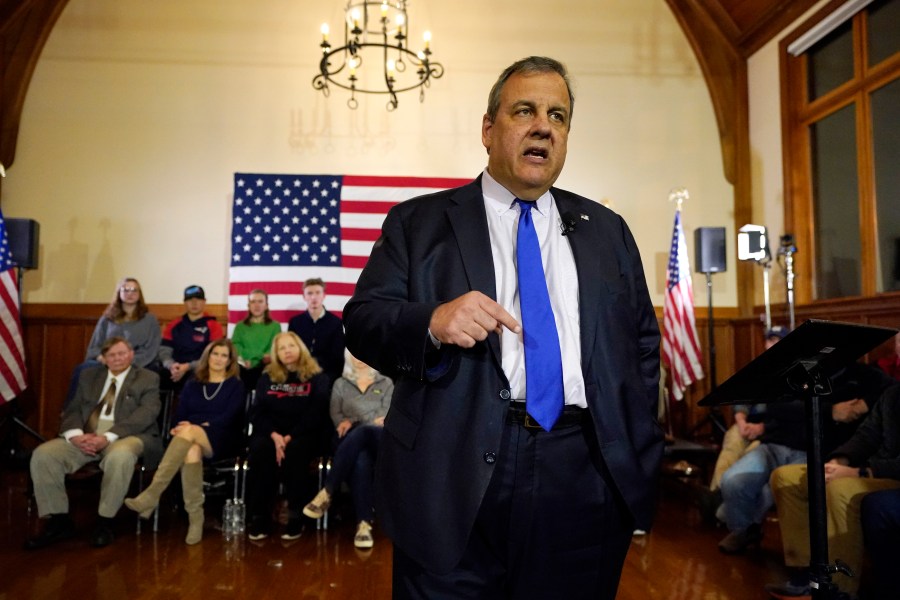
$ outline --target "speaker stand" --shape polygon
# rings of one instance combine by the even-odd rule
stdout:
[[[714,331],[712,277],[712,271],[705,271],[708,303],[708,324],[709,372],[711,391],[717,390],[716,354],[716,349]],[[711,428],[713,438],[720,443],[727,430],[719,406],[712,406],[704,419],[695,424],[691,431],[692,437],[696,434],[697,430],[709,423]]]
[[[21,419],[21,411],[17,397],[4,405],[0,410],[4,410],[8,413],[0,419],[0,431],[8,427],[2,443],[3,456],[10,459],[15,463],[22,462],[26,464],[29,453],[19,442],[18,433],[23,432],[29,435],[42,444],[46,439]]]

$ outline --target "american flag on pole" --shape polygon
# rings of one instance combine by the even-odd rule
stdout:
[[[25,361],[21,327],[18,284],[15,266],[13,262],[4,219],[0,212],[0,404],[10,401],[23,392],[27,386]]]
[[[703,378],[701,363],[701,352],[695,322],[693,296],[687,248],[681,223],[681,209],[676,211],[667,272],[667,290],[664,302],[664,310],[662,352],[663,363],[669,369],[672,395],[678,400],[683,399],[683,391],[695,381]]]
[[[353,293],[359,276],[381,231],[383,220],[391,207],[407,199],[469,183],[472,179],[338,175],[290,175],[235,173],[234,180],[228,322],[230,335],[234,325],[247,315],[247,294],[258,287],[269,294],[270,315],[285,327],[290,317],[306,309],[302,294],[303,280],[320,276],[326,283],[326,309],[339,315]]]

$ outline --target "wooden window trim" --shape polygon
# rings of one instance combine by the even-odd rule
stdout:
[[[833,299],[814,299],[814,291],[817,287],[815,264],[815,236],[813,224],[812,181],[812,163],[809,134],[810,125],[850,104],[855,105],[857,159],[861,249],[860,260],[862,298],[877,296],[877,223],[874,174],[873,138],[869,95],[880,87],[897,79],[900,72],[900,55],[894,56],[872,67],[868,65],[865,19],[861,16],[864,10],[852,17],[854,73],[852,79],[811,102],[808,98],[808,56],[806,52],[794,58],[786,50],[791,43],[843,4],[846,0],[833,0],[781,41],[779,46],[784,188],[784,221],[786,230],[792,231],[799,251],[794,258],[796,274],[795,297],[797,304],[828,302]]]

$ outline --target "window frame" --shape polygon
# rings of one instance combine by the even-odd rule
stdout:
[[[784,185],[784,229],[793,233],[799,251],[794,257],[795,272],[799,275],[796,280],[795,295],[798,305],[833,301],[841,298],[815,298],[817,283],[813,200],[812,157],[810,126],[825,117],[851,104],[855,104],[858,203],[861,246],[860,250],[861,298],[899,292],[877,292],[877,224],[871,104],[869,94],[900,77],[900,51],[873,67],[867,64],[868,43],[866,25],[867,6],[852,16],[853,78],[810,102],[808,98],[809,49],[794,57],[788,51],[788,46],[807,31],[843,5],[847,0],[833,0],[780,42],[781,105]]]

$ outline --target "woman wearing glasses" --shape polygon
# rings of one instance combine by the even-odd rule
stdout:
[[[156,359],[161,342],[161,331],[157,318],[150,312],[144,300],[139,282],[135,278],[128,277],[119,281],[113,298],[96,325],[91,338],[86,354],[85,362],[77,366],[73,372],[70,388],[63,409],[67,405],[75,393],[81,371],[88,367],[102,363],[101,348],[106,339],[116,336],[124,338],[132,345],[135,355],[133,365],[151,369]]]

